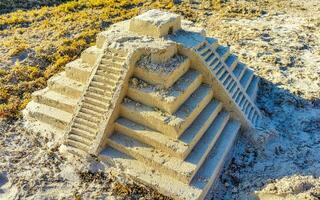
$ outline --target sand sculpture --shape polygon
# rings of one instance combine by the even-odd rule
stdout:
[[[130,20],[118,23],[98,35],[96,45],[85,50],[80,58],[66,65],[66,69],[49,80],[48,87],[33,94],[33,99],[28,105],[24,112],[27,127],[35,131],[50,133],[63,139],[69,153],[82,157],[91,154],[97,155],[102,161],[119,164],[125,173],[157,189],[166,195],[179,199],[203,199],[219,174],[223,165],[227,162],[235,140],[241,131],[254,129],[262,117],[255,103],[259,79],[249,67],[238,61],[237,56],[230,53],[229,48],[219,45],[216,39],[205,36],[205,31],[184,20],[178,15],[157,10],[151,10]]]

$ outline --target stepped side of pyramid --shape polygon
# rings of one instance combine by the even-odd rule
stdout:
[[[99,56],[103,53],[103,49],[94,46],[87,49],[82,53],[81,58],[67,64],[64,71],[54,76],[48,80],[48,87],[42,90],[32,93],[32,101],[27,106],[23,113],[26,123],[26,127],[36,132],[51,134],[55,137],[62,137],[67,126],[71,120],[77,104],[86,84],[95,63]]]
[[[36,130],[48,128],[52,132],[63,137],[68,151],[76,156],[97,155],[102,161],[119,165],[124,173],[156,189],[162,193],[177,199],[204,199],[224,166],[228,163],[235,142],[241,130],[254,129],[261,119],[261,115],[255,103],[259,80],[250,68],[238,61],[237,57],[229,52],[228,48],[218,45],[217,40],[205,36],[205,31],[184,20],[178,15],[157,10],[152,10],[130,20],[114,24],[106,31],[99,34],[97,38],[97,45],[86,50],[80,59],[67,65],[66,71],[50,79],[48,88],[35,93],[33,101],[28,105],[25,114],[28,124],[38,123]]]

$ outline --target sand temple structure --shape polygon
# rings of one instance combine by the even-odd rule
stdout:
[[[206,37],[204,30],[196,27],[191,22],[183,20],[179,15],[158,10],[151,10],[143,14],[126,21],[115,24],[97,36],[96,45],[85,50],[80,58],[66,65],[65,70],[49,80],[48,87],[33,94],[33,99],[24,111],[27,127],[33,130],[47,133],[62,138],[69,153],[82,158],[90,154],[98,156],[103,162],[115,163],[119,164],[124,173],[155,188],[162,193],[177,199],[204,199],[224,165],[228,162],[235,141],[241,132],[254,129],[261,119],[261,114],[255,103],[259,80],[251,68],[238,61],[237,55],[231,54],[228,47],[219,45],[215,38]]]

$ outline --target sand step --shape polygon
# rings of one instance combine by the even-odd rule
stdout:
[[[222,76],[223,76],[228,73],[225,67],[223,66],[217,71],[216,76],[219,80]]]
[[[69,145],[67,146],[67,150],[70,154],[75,155],[79,157],[86,157],[87,155],[87,153],[86,152],[82,150],[77,148],[78,147],[74,147]]]
[[[168,60],[166,63],[158,64],[157,65],[159,69],[169,69],[167,70],[154,70],[153,67],[154,64],[150,63],[146,64],[146,66],[140,66],[138,63],[134,70],[134,76],[150,84],[157,85],[158,85],[164,88],[169,88],[186,72],[187,72],[190,66],[190,59],[186,57],[178,55],[175,55],[175,56]]]
[[[105,91],[106,90],[95,87],[88,87],[88,91],[91,92],[101,95],[104,95]]]
[[[146,126],[150,128],[161,132],[166,135],[170,136],[177,139],[200,113],[205,106],[211,101],[213,94],[212,88],[208,85],[202,84],[180,107],[173,115],[156,110],[152,107],[145,105],[139,103],[132,100],[126,101],[123,102],[120,107],[121,116],[125,116],[129,119],[135,122]]]
[[[214,55],[212,50],[209,48],[207,48],[205,52],[204,50],[201,52],[204,52],[200,54],[203,59],[204,60],[210,56],[210,55]]]
[[[215,49],[219,46],[218,39],[209,37],[206,37],[206,39],[210,46],[214,49]]]
[[[85,63],[83,63],[81,59],[77,59],[65,65],[66,76],[71,79],[84,83],[87,81],[91,73],[93,68],[89,65]]]
[[[167,90],[162,90],[155,85],[145,84],[141,86],[134,86],[130,83],[127,95],[128,97],[136,101],[144,104],[150,106],[156,107],[162,110],[171,114],[175,112],[190,96],[200,85],[202,81],[202,77],[201,73],[191,69],[183,75],[174,85]]]
[[[227,78],[229,74],[230,73],[226,70],[225,69],[223,73],[221,73],[221,75],[219,77],[219,81],[223,83]]]
[[[85,113],[97,116],[99,116],[99,117],[103,115],[104,113],[103,112],[99,112],[89,109],[82,107],[81,107],[80,111]]]
[[[114,78],[118,77],[121,72],[122,67],[114,67],[107,65],[100,65],[98,69],[97,68],[97,72],[96,74],[105,76],[106,77],[116,77]],[[114,70],[117,69],[119,70]]]
[[[233,71],[234,76],[239,79],[240,78],[241,78],[246,68],[247,68],[245,64],[238,62],[238,64],[236,66]]]
[[[133,158],[110,147],[105,148],[98,157],[105,162],[111,161],[118,163],[125,168],[129,176],[148,185],[156,188],[157,190],[166,195],[172,196],[178,199],[186,199],[190,200],[203,199],[214,182],[219,175],[226,161],[229,160],[229,155],[232,149],[234,143],[237,137],[240,126],[240,123],[231,120],[226,126],[213,149],[209,153],[205,161],[192,180],[190,184],[186,184],[174,178],[176,177],[168,176],[151,167],[147,166],[143,163]]]
[[[197,50],[197,52],[201,55],[206,53],[207,51],[208,53],[209,48],[210,50],[209,46],[204,43],[202,43],[204,44],[200,46]]]
[[[213,60],[211,59],[214,59],[216,57],[214,51],[213,51],[210,49],[208,54],[204,54],[206,55],[202,57],[205,62],[209,62]]]
[[[103,72],[99,70],[99,72],[97,69],[97,72],[93,77],[92,81],[100,82],[103,83],[116,84],[120,77],[119,75],[108,73],[110,74],[105,74],[105,72]]]
[[[209,63],[206,63],[209,65],[209,69],[212,71],[218,71],[216,70],[220,67],[222,67],[222,63],[220,61],[218,57],[214,57],[216,58],[214,59]]]
[[[231,80],[227,85],[226,83],[226,89],[230,92],[232,88],[236,83],[236,81],[235,80]]]
[[[94,81],[94,80],[90,82],[89,89],[92,88],[91,91],[93,88],[93,91],[96,87],[96,89],[109,90],[109,91],[113,89],[113,85],[106,83],[105,83],[101,81]]]
[[[209,55],[203,58],[206,63],[211,63],[216,57],[213,51],[209,54]]]
[[[228,87],[229,83],[233,81],[233,79],[229,73],[225,78],[222,83],[226,89]]]
[[[104,59],[106,59],[122,63],[125,61],[126,61],[126,57],[118,56],[107,54],[104,56]]]
[[[102,82],[103,83],[116,84],[119,79],[119,75],[105,73],[105,71],[101,70],[97,70],[96,73],[93,78],[92,81]]]
[[[112,147],[135,158],[144,162],[168,175],[174,176],[179,180],[185,183],[189,183],[199,168],[200,168],[206,157],[216,142],[229,118],[229,114],[225,112],[221,112],[195,146],[189,155],[183,160],[169,155],[165,153],[158,149],[154,149],[153,147],[126,136],[120,133],[115,132],[108,140],[108,144]]]
[[[98,70],[100,71],[97,73],[106,75],[110,73],[117,74],[121,73],[124,69],[123,70],[123,66],[115,66],[111,64],[103,64],[102,66],[101,64]]]
[[[240,80],[240,83],[244,89],[245,90],[247,89],[254,75],[254,73],[252,69],[248,68],[247,68]]]
[[[113,61],[112,59],[102,58],[101,61],[101,65],[98,67],[113,66],[119,68],[123,66],[123,64],[124,60],[118,60],[120,61],[115,60]]]
[[[256,99],[256,95],[258,90],[258,86],[260,78],[256,76],[254,76],[251,81],[251,82],[248,87],[246,93],[247,91],[247,93],[252,100],[255,100]]]
[[[68,139],[82,143],[88,146],[92,143],[92,140],[77,134],[75,134],[72,132],[70,132],[67,137],[68,137]]]
[[[95,112],[102,113],[106,112],[104,111],[106,110],[98,106],[90,104],[83,104],[82,107],[83,108],[94,111]]]
[[[94,123],[84,119],[77,117],[75,117],[74,120],[75,123],[90,127],[90,128],[95,129],[99,128],[98,127],[98,124]]]
[[[110,100],[112,96],[112,93],[110,91],[106,90],[103,95],[95,93],[91,91],[87,91],[85,95],[85,96],[95,99],[99,101],[105,102]]]
[[[83,102],[83,104],[90,104],[106,110],[108,107],[109,103],[95,99],[85,95]],[[110,100],[105,100],[108,101]]]
[[[236,121],[230,121],[226,126],[220,136],[217,143],[210,153],[206,160],[203,164],[190,184],[191,187],[199,189],[202,188],[202,193],[199,198],[204,198],[213,183],[218,177],[221,172],[224,165],[228,160],[235,141],[237,137],[240,127],[240,123]]]
[[[103,50],[99,48],[96,47],[96,46],[92,46],[84,50],[81,54],[81,59],[83,63],[86,63],[90,65],[90,66],[94,66],[94,65],[97,61],[99,57],[103,52]]]
[[[33,93],[32,96],[34,101],[38,103],[47,105],[48,106],[52,107],[71,113],[73,113],[75,106],[76,108],[77,101],[76,99],[68,97],[59,93],[52,91],[47,88],[40,90]]]
[[[94,139],[95,135],[95,134],[92,133],[87,130],[83,130],[76,127],[73,127],[71,130],[70,134],[74,134],[87,139],[90,140]]]
[[[84,113],[80,110],[77,116],[79,118],[81,118],[89,121],[95,123],[99,123],[99,122],[101,118],[101,117],[90,114]]]
[[[219,59],[219,62],[216,64],[215,65],[213,68],[214,73],[217,74],[220,70],[225,69],[225,68],[222,62],[221,63]]]
[[[214,70],[219,64],[220,63],[219,58],[215,57],[213,57],[215,58],[210,61],[206,63],[209,65],[209,69],[212,70]]]
[[[230,54],[230,47],[222,46],[222,45],[218,47],[217,47],[216,51],[220,57],[221,59],[221,61],[225,61],[226,59]]]
[[[183,159],[187,156],[194,146],[199,140],[213,121],[222,108],[222,103],[214,100],[207,105],[196,119],[181,136],[179,139],[174,139],[167,136],[157,131],[148,128],[142,125],[121,117],[115,122],[115,131],[119,132],[140,141],[141,142],[150,145],[167,153],[173,156]]]
[[[93,135],[95,135],[97,131],[98,130],[87,125],[75,122],[74,125],[73,129],[74,128],[75,128],[89,133]]]
[[[80,98],[81,95],[83,90],[84,90],[84,84],[82,84],[82,83],[66,77],[65,72],[62,72],[55,76],[54,76],[48,80],[48,85],[49,89],[58,93],[60,93],[66,96],[77,99]]]
[[[238,57],[236,55],[232,54],[226,59],[226,62],[225,60],[227,67],[231,70],[229,71],[233,71],[233,70],[237,64],[238,62]]]
[[[72,147],[77,148],[83,151],[88,152],[90,147],[86,144],[79,141],[74,140],[70,138],[69,137],[66,141],[66,143],[67,145]]]
[[[70,113],[47,105],[38,103],[34,101],[31,101],[27,106],[28,115],[31,117],[36,119],[40,121],[51,125],[60,129],[64,129],[71,120],[72,116]]]

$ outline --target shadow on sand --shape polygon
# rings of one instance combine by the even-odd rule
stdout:
[[[262,130],[262,135],[266,137],[265,141],[255,146],[248,142],[247,138],[241,137],[235,147],[233,157],[229,166],[223,171],[219,181],[220,187],[225,189],[224,192],[219,192],[214,199],[219,199],[221,196],[227,199],[256,199],[255,191],[260,191],[268,185],[276,182],[284,177],[293,178],[297,176],[303,176],[320,177],[320,97],[312,100],[305,99],[286,90],[281,88],[273,83],[260,77],[261,78],[259,90],[257,98],[257,104],[272,129],[268,130]],[[288,184],[298,184],[292,182]]]

